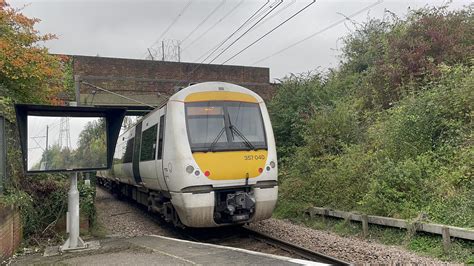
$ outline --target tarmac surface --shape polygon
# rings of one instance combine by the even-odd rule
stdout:
[[[195,242],[154,235],[148,235],[129,238],[108,238],[92,242],[92,247],[88,250],[68,252],[60,254],[57,247],[47,249],[44,255],[40,254],[18,257],[11,265],[55,264],[84,265],[303,265],[324,265],[319,263],[263,253],[236,248],[211,244]]]

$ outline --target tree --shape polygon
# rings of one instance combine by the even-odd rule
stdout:
[[[44,103],[47,102],[52,103],[56,103],[56,95],[63,90],[63,67],[59,57],[49,54],[47,48],[40,45],[41,43],[56,38],[51,34],[46,34],[42,35],[34,28],[35,24],[39,22],[39,19],[29,18],[20,13],[18,9],[14,9],[7,6],[0,9],[0,85],[5,88],[0,92],[0,97],[4,98],[6,97],[10,98],[15,102]]]

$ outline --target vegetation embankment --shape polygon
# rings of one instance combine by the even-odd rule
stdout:
[[[7,153],[7,178],[5,186],[4,196],[0,196],[0,204],[12,204],[20,208],[24,235],[27,244],[41,245],[52,244],[47,241],[57,241],[62,237],[55,226],[67,211],[68,177],[60,174],[43,174],[27,176],[22,169],[20,148],[13,104],[18,103],[49,104],[57,105],[63,102],[60,98],[66,99],[72,97],[72,68],[68,58],[50,55],[46,48],[41,44],[56,37],[49,34],[43,35],[33,28],[39,20],[26,17],[16,10],[7,6],[0,10],[0,115],[5,117],[6,121]],[[93,196],[96,190],[80,184],[79,188],[81,196],[81,211],[90,217],[94,218]]]
[[[422,213],[432,222],[474,229],[473,123],[474,87],[474,29],[473,4],[461,10],[449,11],[447,7],[412,10],[403,20],[389,13],[383,20],[372,19],[362,24],[355,24],[355,30],[343,40],[341,66],[326,73],[310,73],[306,75],[292,75],[282,80],[276,95],[269,106],[280,158],[280,197],[276,212],[277,217],[298,217],[303,207],[322,206],[337,209],[414,220]],[[463,252],[454,256],[438,255],[465,261],[474,261],[472,253],[473,243],[457,241]],[[414,237],[406,246],[415,250],[433,250],[432,243],[414,244],[419,238]],[[436,247],[441,245],[440,240],[435,239]]]

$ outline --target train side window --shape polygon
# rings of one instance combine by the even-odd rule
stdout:
[[[133,152],[133,150],[134,138],[132,138],[128,140],[126,144],[125,153],[123,159],[123,163],[128,163],[132,162]]]
[[[156,151],[157,129],[157,125],[155,125],[151,127],[142,132],[142,139],[140,157],[140,161],[145,161],[154,160],[155,158]]]
[[[160,126],[159,130],[158,147],[158,154],[157,159],[160,160],[162,159],[163,151],[163,141],[164,129],[165,125],[164,118],[166,116],[162,115],[160,118],[160,123],[159,121]]]

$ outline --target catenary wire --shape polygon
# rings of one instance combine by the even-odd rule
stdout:
[[[247,46],[238,52],[228,59],[223,62],[222,64],[224,64],[236,57],[243,52],[255,44],[274,31],[286,23],[290,20],[295,17],[306,9],[312,5],[317,1],[315,0],[313,0],[313,1],[304,7],[288,18],[269,31]]]
[[[262,17],[255,23],[243,33],[229,45],[215,57],[209,62],[206,64],[210,64],[226,51],[234,44],[244,36],[254,27],[273,11],[280,5],[284,2],[281,0],[273,7]],[[192,74],[203,65],[201,64],[214,53],[212,53],[207,57],[197,66],[188,74],[188,79],[184,82],[187,83],[192,79]],[[160,103],[160,107],[164,103]],[[178,86],[181,82],[180,82],[176,85]],[[245,23],[241,25],[245,25],[246,21]]]
[[[299,44],[312,38],[317,35],[322,33],[342,23],[348,19],[346,18],[351,18],[383,2],[383,0],[378,0],[378,1],[368,6],[363,8],[357,12],[353,13],[345,18],[337,21],[318,31],[303,39],[283,48],[276,52],[253,63],[252,65],[255,65],[270,58],[283,52]]]
[[[225,52],[231,47],[244,36],[251,30],[259,23],[268,15],[278,7],[282,2],[283,4],[283,0],[279,0],[281,1],[269,11],[261,18],[248,29],[243,33],[229,45],[216,56],[209,62],[207,63],[210,64],[213,62],[221,55]]]
[[[253,29],[254,30],[258,29],[260,27],[269,21],[273,18],[281,13],[287,9],[295,3],[296,3],[296,0],[292,0],[292,1],[284,6],[279,10],[270,16],[266,19],[264,20]]]
[[[222,0],[220,4],[213,9],[196,27],[189,33],[188,34],[186,37],[181,40],[181,43],[183,43],[199,29],[212,15],[226,3],[226,0]]]
[[[212,25],[198,37],[192,41],[186,46],[182,49],[182,51],[186,50],[188,48],[193,44],[199,40],[203,37],[210,31],[214,28],[221,22],[231,14],[238,8],[243,4],[244,0],[241,0],[227,13],[224,15],[216,22]]]
[[[92,87],[99,90],[104,91],[111,94],[121,97],[128,100],[132,101],[136,103],[139,103],[146,106],[153,108],[153,109],[157,107],[137,100],[120,94],[109,90],[105,89],[93,84],[83,81],[80,82],[83,84]]]
[[[267,22],[272,18],[280,13],[297,1],[293,0],[293,1],[285,6],[281,9],[279,10],[271,16],[263,20],[248,32],[256,31],[254,30],[256,29]],[[260,17],[273,7],[272,6],[276,4],[276,3],[281,0],[276,0],[266,8],[262,10],[251,19],[247,22],[248,25]],[[201,59],[211,51],[213,51],[217,46],[221,44],[221,43],[218,44],[207,51],[194,61],[198,61]]]
[[[221,43],[218,47],[217,46],[213,52],[212,52],[193,69],[189,72],[188,76],[192,75],[202,64],[202,63],[210,57],[211,57],[213,53],[219,49],[220,47],[221,46],[231,38],[243,27],[247,24],[250,19],[251,19],[271,1],[269,0],[268,0],[255,12],[238,28],[225,39]],[[183,82],[179,82],[175,84],[174,87],[178,86]],[[186,83],[190,82],[189,81],[189,79],[184,82]],[[163,102],[159,104],[160,107]]]
[[[203,62],[209,58],[214,53],[238,32],[242,29],[255,18],[261,15],[258,13],[271,1],[269,0],[268,0],[255,12],[242,24],[230,35],[227,37],[221,42],[207,51],[195,60],[193,61],[200,61],[203,57],[208,56],[201,62]]]
[[[152,47],[160,41],[166,34],[177,22],[182,15],[188,8],[191,4],[193,0],[189,0],[186,4],[180,11],[170,24],[162,33],[157,39],[150,47]]]

